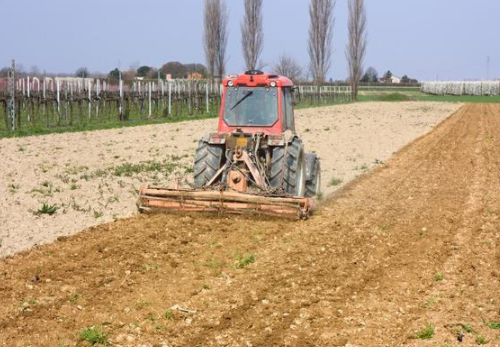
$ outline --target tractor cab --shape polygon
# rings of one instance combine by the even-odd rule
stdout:
[[[223,81],[224,88],[221,105],[218,132],[206,134],[199,142],[194,158],[193,176],[193,189],[171,189],[160,187],[144,187],[140,192],[139,208],[144,211],[154,209],[196,211],[226,211],[232,213],[247,213],[254,212],[275,215],[294,216],[306,219],[315,208],[315,197],[319,196],[321,177],[320,162],[317,154],[305,152],[304,144],[295,132],[293,105],[293,82],[285,77],[253,70],[236,76],[230,76]]]
[[[223,92],[218,129],[219,133],[230,133],[238,130],[247,133],[281,134],[288,130],[295,134],[295,128],[293,108],[293,84],[291,80],[285,77],[274,74],[266,74],[257,70],[252,70],[239,75],[230,76],[223,81]]]

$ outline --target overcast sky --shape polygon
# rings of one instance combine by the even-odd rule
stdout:
[[[203,0],[0,0],[0,32],[2,36],[0,51],[0,67],[9,65],[12,57],[28,71],[34,64],[44,71],[74,73],[78,67],[86,66],[91,71],[108,72],[116,67],[126,69],[135,64],[159,67],[167,61],[204,62],[202,40]],[[406,74],[419,79],[483,79],[487,77],[487,57],[490,56],[490,78],[500,78],[500,46],[498,37],[500,33],[500,0],[366,0],[369,37],[365,67],[374,66],[380,74],[389,69],[398,76]],[[307,41],[309,21],[308,10],[309,0],[264,0],[264,22],[265,42],[263,58],[269,69],[281,53],[287,53],[295,57],[305,68],[308,64]],[[346,76],[346,62],[344,53],[346,41],[347,0],[338,0],[335,12],[334,57],[329,77],[343,80]],[[240,22],[243,15],[243,0],[227,0],[230,16],[230,27],[228,72],[235,73],[245,69],[240,44]]]

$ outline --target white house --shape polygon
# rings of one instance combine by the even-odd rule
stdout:
[[[390,83],[396,84],[400,84],[401,82],[401,78],[397,76],[393,75],[392,75],[390,79]]]

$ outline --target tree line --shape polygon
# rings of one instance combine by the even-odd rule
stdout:
[[[304,74],[311,75],[314,84],[319,85],[324,84],[332,64],[334,23],[336,0],[310,0],[309,7],[309,27],[308,50],[310,61],[308,69],[304,70],[298,62],[286,53],[282,54],[272,68],[276,73],[287,76],[296,81],[304,78]],[[224,76],[227,57],[225,53],[227,44],[228,20],[228,14],[226,3],[222,0],[204,0],[204,26],[203,41],[209,79]],[[352,99],[357,99],[358,85],[362,74],[367,42],[367,20],[364,0],[348,0],[348,27],[349,39],[345,52],[349,69],[349,79],[352,89]],[[261,57],[264,46],[263,17],[263,0],[244,0],[245,13],[240,25],[242,51],[247,70],[260,69],[264,67]]]

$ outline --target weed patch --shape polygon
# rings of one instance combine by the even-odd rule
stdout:
[[[168,320],[173,320],[175,317],[174,312],[172,310],[168,309],[169,310],[166,310],[164,314],[164,318]]]
[[[56,213],[59,208],[57,205],[50,205],[46,203],[43,203],[41,208],[34,213],[38,215],[44,214],[51,215],[52,215]]]
[[[417,339],[425,340],[432,339],[435,333],[435,328],[433,324],[429,323],[427,323],[426,327],[422,330],[417,332],[414,337]]]
[[[329,183],[329,186],[336,186],[340,185],[343,181],[342,179],[336,178],[335,177],[331,179]]]
[[[255,257],[253,254],[249,254],[245,256],[241,255],[243,254],[239,254],[236,256],[236,260],[233,266],[234,266],[235,269],[242,269],[255,262]]]
[[[500,328],[500,322],[484,322],[485,325],[489,328],[495,330],[499,330]]]
[[[489,340],[485,338],[485,337],[481,335],[477,335],[475,341],[478,345],[482,345],[490,343],[489,342]]]
[[[89,327],[87,327],[81,330],[81,331],[79,335],[80,340],[83,341],[87,342],[91,344],[91,346],[107,346],[108,342],[107,338],[107,334],[104,333],[103,330],[97,327],[93,326]]]
[[[134,175],[144,172],[162,172],[167,175],[171,173],[178,165],[175,163],[165,162],[149,161],[137,164],[125,163],[113,169],[113,175],[121,177],[121,176],[130,177]]]

